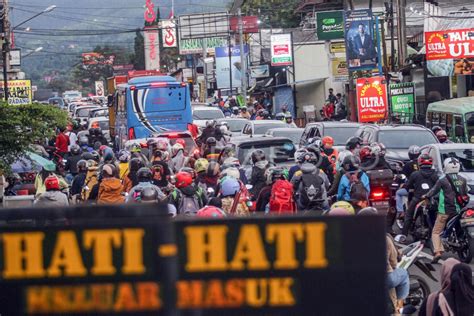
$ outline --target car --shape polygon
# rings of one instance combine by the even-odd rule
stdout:
[[[109,116],[109,112],[108,108],[104,107],[99,108],[95,109],[94,109],[89,112],[89,119],[99,117],[107,117]]]
[[[217,124],[226,122],[228,126],[230,131],[231,132],[233,137],[240,136],[243,128],[245,124],[249,122],[249,120],[244,118],[232,118],[226,117],[228,118],[224,118],[218,119],[216,120]]]
[[[443,163],[446,158],[451,157],[457,158],[460,162],[461,166],[460,175],[466,179],[469,187],[470,205],[474,207],[474,144],[462,143],[444,143],[442,144],[439,143],[435,144],[431,144],[421,147],[421,154],[429,154],[433,161],[433,165],[439,176],[443,175]]]
[[[334,147],[339,151],[345,150],[345,145],[347,141],[350,137],[354,136],[357,130],[361,127],[361,123],[351,122],[327,122],[318,122],[307,124],[299,142],[300,147],[307,145],[312,138],[317,137],[331,136],[334,140]]]
[[[206,126],[206,122],[210,120],[215,120],[219,119],[224,118],[224,115],[222,111],[218,108],[206,106],[193,106],[192,108],[193,116],[192,114],[193,122],[193,123],[197,125],[198,127],[202,129]]]
[[[79,106],[74,109],[74,111],[73,118],[78,121],[78,123],[82,125],[86,125],[88,122],[89,116],[89,112],[94,109],[96,109],[99,107],[95,106]]]
[[[90,118],[88,122],[88,126],[87,130],[88,130],[92,128],[99,128],[101,129],[104,136],[107,140],[109,142],[111,142],[111,139],[109,127],[109,119],[106,117],[93,117],[95,118]]]
[[[408,152],[409,146],[416,145],[420,147],[430,144],[440,143],[431,130],[423,126],[414,124],[405,124],[399,125],[395,124],[387,125],[365,124],[359,128],[355,135],[361,138],[363,143],[368,145],[374,142],[378,142],[384,144],[387,149],[386,155],[386,159],[395,171],[400,169],[405,163],[409,161]]]
[[[60,109],[64,109],[66,105],[63,98],[57,97],[53,97],[48,99],[48,104],[51,105],[55,105],[59,107]]]
[[[276,128],[287,128],[288,126],[285,122],[276,120],[256,120],[254,121],[248,121],[242,129],[242,136],[248,136],[252,137],[257,136],[261,136],[265,134],[269,129]]]
[[[295,146],[299,147],[299,143],[304,130],[303,128],[292,128],[289,127],[285,128],[274,128],[270,129],[266,132],[265,136],[276,137],[286,137],[292,140],[292,141],[295,145]]]

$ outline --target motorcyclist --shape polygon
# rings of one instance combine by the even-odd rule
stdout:
[[[205,190],[207,190],[207,187],[205,179],[209,162],[207,159],[203,158],[198,158],[200,159],[197,159],[194,165],[194,169],[196,173],[196,179],[195,181],[196,185],[200,186],[201,187]]]
[[[296,164],[292,166],[289,170],[289,172],[288,179],[291,180],[296,172],[300,170],[301,168],[301,164],[305,162],[305,156],[308,151],[307,152],[306,148],[299,148],[295,153],[294,155],[295,161]]]
[[[176,178],[175,185],[176,189],[169,195],[168,199],[168,203],[172,205],[177,211],[177,214],[182,214],[190,216],[194,216],[201,208],[208,204],[207,198],[203,190],[197,187],[193,183],[193,179],[190,173],[184,172],[178,172],[175,177]]]
[[[292,114],[288,112],[288,113],[285,114],[285,121],[287,125],[287,127],[293,128],[297,128],[297,125],[294,123]]]
[[[140,158],[132,158],[129,163],[129,170],[128,174],[124,177],[123,182],[124,188],[124,192],[128,192],[135,186],[139,183],[137,175],[138,170],[143,167],[145,166],[143,162]]]
[[[120,180],[117,176],[118,172],[115,165],[111,164],[105,164],[102,168],[101,173],[101,177],[97,201],[98,204],[119,204],[124,202],[125,200],[124,196],[122,195],[123,191],[123,186]]]
[[[230,157],[226,159],[225,159],[222,165],[222,171],[224,172],[225,169],[230,168],[236,168],[239,172],[239,176],[238,178],[245,186],[248,182],[248,180],[244,170],[241,166],[240,161],[235,157]]]
[[[459,173],[461,166],[459,161],[453,157],[449,157],[444,160],[443,167],[444,175],[438,179],[435,185],[423,198],[430,199],[439,193],[439,198],[438,211],[435,224],[432,230],[432,242],[434,250],[434,255],[433,262],[436,263],[440,260],[444,249],[440,235],[443,231],[449,218],[460,211],[460,207],[457,200],[457,195],[467,196],[468,189],[466,179],[459,175]]]
[[[314,153],[317,160],[316,162],[316,166],[323,171],[329,180],[330,183],[334,181],[334,174],[333,167],[327,156],[321,155],[321,145],[320,141],[316,141],[306,147],[306,151]]]
[[[220,184],[220,190],[219,195],[222,204],[222,208],[227,214],[231,214],[239,216],[245,216],[249,214],[249,209],[245,202],[241,201],[240,198],[237,201],[239,191],[241,190],[241,186],[238,180],[232,177],[228,177]]]
[[[210,188],[216,192],[220,175],[220,166],[216,161],[212,161],[210,162],[209,162],[206,168],[206,172],[204,174],[203,172],[199,172],[196,177],[197,182],[199,187],[205,190],[209,189]]]
[[[215,128],[216,122],[213,120],[209,120],[206,122],[206,126],[203,130],[201,134],[196,140],[199,146],[206,143],[208,138],[211,137],[215,137]]]
[[[336,171],[336,167],[339,154],[338,150],[334,148],[333,149],[334,143],[334,139],[330,136],[324,136],[321,141],[322,142],[321,153],[322,156],[327,157],[333,168],[333,172],[335,175]]]
[[[270,210],[270,203],[272,196],[272,190],[273,186],[277,180],[283,180],[287,181],[288,172],[282,168],[276,167],[271,167],[267,169],[267,185],[261,191],[257,199],[256,204],[256,212],[266,212]],[[293,196],[288,196],[289,200],[290,200],[291,204],[294,204]],[[283,212],[291,211],[290,209],[280,210]],[[288,182],[289,186],[292,184]]]
[[[240,111],[239,107],[235,106],[233,107],[232,108],[232,112],[231,116],[232,118],[236,118],[239,117],[240,113]]]
[[[139,196],[141,191],[146,188],[153,188],[157,193],[159,201],[165,201],[166,197],[159,187],[153,184],[153,174],[149,167],[141,167],[137,172],[137,176],[138,184],[133,187],[128,193],[126,200],[126,202],[132,202],[136,201]]]
[[[72,182],[71,187],[70,193],[73,198],[76,197],[76,199],[80,199],[80,195],[85,182],[88,168],[87,165],[87,161],[82,159],[77,164],[77,169],[78,173],[74,178]]]
[[[78,143],[83,153],[84,152],[90,152],[94,150],[90,145],[89,147],[89,138],[85,135],[81,135],[78,140]]]
[[[265,171],[269,167],[269,163],[266,159],[265,151],[259,149],[252,152],[251,156],[252,164],[253,164],[249,184],[253,186],[250,190],[254,201],[257,199],[258,195],[263,188],[266,184],[266,180]]]
[[[172,174],[171,170],[168,163],[162,160],[161,159],[161,155],[164,153],[161,151],[156,151],[154,155],[155,157],[154,161],[152,162],[152,166],[151,168],[153,172],[153,184],[161,188],[165,188],[168,187],[170,178]]]
[[[277,113],[275,116],[275,120],[281,121],[285,121],[285,114],[281,112]]]
[[[342,169],[342,164],[346,156],[354,156],[359,157],[359,152],[362,145],[362,139],[359,137],[355,137],[355,136],[349,138],[346,143],[345,150],[339,153],[339,155],[337,165],[337,169],[338,171]]]
[[[246,106],[242,106],[240,110],[240,112],[239,117],[247,119],[250,119],[251,116]]]
[[[60,191],[60,185],[58,177],[54,175],[50,175],[45,179],[44,183],[46,190],[46,192],[40,194],[37,198],[34,203],[35,206],[48,207],[61,207],[70,205],[68,199],[66,195]]]
[[[215,137],[209,137],[206,142],[206,149],[204,150],[203,157],[209,160],[210,161],[217,161],[219,157],[221,150],[221,149],[217,147],[217,141]]]
[[[404,225],[402,231],[401,236],[397,236],[397,240],[404,242],[413,223],[413,217],[416,206],[429,191],[436,184],[438,177],[436,170],[432,168],[433,166],[433,161],[429,154],[423,154],[418,157],[418,165],[420,166],[420,170],[412,173],[407,182],[403,187],[405,190],[409,191],[413,190],[413,196],[411,199],[404,217]]]
[[[182,145],[178,143],[177,143],[172,146],[171,152],[172,150],[171,160],[169,165],[171,170],[176,173],[177,172],[183,167],[186,166],[188,159],[185,155],[184,153],[184,149]]]
[[[412,174],[420,169],[419,167],[418,158],[421,152],[420,148],[416,145],[409,146],[408,154],[410,161],[405,164],[402,170],[402,174],[405,175],[406,179],[409,179]],[[403,198],[408,196],[408,192],[406,188],[400,187],[396,193],[396,207],[397,211],[400,215],[400,217],[404,217],[404,207]],[[398,176],[396,180],[402,185],[403,180]]]
[[[81,148],[76,144],[71,146],[70,154],[67,159],[65,166],[65,170],[69,172],[72,176],[72,178],[76,176],[78,173],[77,166],[78,160],[79,162],[82,158],[81,159],[82,152]]]
[[[353,156],[349,156],[344,159],[342,166],[345,174],[342,176],[338,187],[337,200],[339,201],[343,200],[349,202],[358,210],[368,206],[368,199],[370,192],[370,181],[367,175],[360,167],[360,161],[358,157]]]
[[[369,155],[362,154],[363,149],[367,148],[362,148],[360,152],[361,165],[362,169],[367,170],[365,171],[372,170],[391,170],[391,167],[385,159],[386,150],[385,146],[381,143],[376,143],[374,142],[368,147],[369,151]],[[393,179],[393,173],[390,178]]]
[[[119,176],[122,181],[127,174],[128,174],[129,164],[129,163],[131,156],[130,152],[126,150],[120,150],[118,155],[119,165]]]
[[[230,140],[230,136],[228,134],[228,128],[226,125],[220,124],[216,127],[216,146],[220,148],[221,148],[225,147]]]
[[[107,141],[102,132],[100,128],[93,128],[89,129],[89,146],[95,149],[96,150],[98,150],[101,145],[107,145],[108,142]]]
[[[436,134],[435,134],[440,143],[451,143],[453,142],[448,139],[448,136],[445,130],[442,129],[438,131],[437,130]]]

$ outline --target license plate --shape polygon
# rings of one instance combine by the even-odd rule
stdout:
[[[379,207],[382,206],[389,206],[389,202],[385,201],[376,201],[372,202],[372,204],[374,207],[379,206]]]

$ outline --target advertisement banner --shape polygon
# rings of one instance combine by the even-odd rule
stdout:
[[[187,39],[185,40],[179,39],[179,52],[181,55],[196,54],[202,54],[203,48],[203,41],[206,41],[207,51],[208,54],[215,54],[215,47],[222,47],[228,45],[228,40],[225,38],[205,38],[203,39]]]
[[[254,79],[262,78],[266,78],[270,76],[270,69],[269,65],[265,64],[266,65],[261,65],[251,66],[250,68],[251,78],[256,78]]]
[[[104,82],[102,81],[95,81],[95,95],[98,96],[104,96],[105,92],[104,87]]]
[[[344,42],[342,43],[331,43],[330,46],[329,51],[330,49],[330,53],[346,53],[345,43]]]
[[[287,66],[293,64],[292,47],[292,38],[291,34],[275,34],[271,36],[271,66]]]
[[[158,30],[145,30],[144,33],[145,58],[145,70],[160,70],[160,53]]]
[[[242,16],[243,32],[244,33],[258,33],[259,31],[258,17],[256,16]],[[231,17],[230,20],[230,28],[232,32],[239,32],[239,18],[237,17]]]
[[[20,67],[21,65],[21,49],[11,49],[9,53],[10,59],[10,66],[15,67]]]
[[[345,58],[339,57],[341,58],[335,58],[331,60],[331,67],[333,79],[333,81],[338,82],[344,82],[348,80],[349,80],[349,72],[347,66],[347,62]]]
[[[348,69],[351,71],[356,70],[377,68],[377,58],[378,54],[376,48],[376,35],[374,34],[373,19],[372,11],[368,9],[362,9],[360,10],[346,11],[344,16],[346,51],[346,56],[348,63]]]
[[[426,60],[453,59],[474,58],[474,28],[468,29],[446,30],[441,31],[425,32],[426,54]]]
[[[388,112],[387,92],[385,78],[383,77],[373,77],[369,78],[361,78],[357,79],[357,89],[358,121],[362,123],[377,122],[386,119]]]
[[[163,48],[168,48],[177,47],[177,43],[176,26],[175,22],[172,21],[174,20],[163,20],[162,22],[161,20]]]
[[[29,104],[32,102],[32,98],[31,81],[29,80],[10,80],[6,83],[8,84],[8,104],[12,105],[16,105]],[[0,91],[3,96],[3,89],[4,85],[3,81],[0,81]]]
[[[392,114],[400,114],[402,121],[407,123],[411,121],[414,113],[415,99],[415,85],[411,82],[406,83],[390,84],[389,86],[389,90],[391,109]]]
[[[215,70],[217,85],[218,89],[226,89],[230,88],[231,84],[230,73],[232,73],[232,87],[233,89],[241,87],[241,80],[242,76],[241,72],[242,68],[240,54],[240,47],[236,46],[231,48],[231,65],[229,65],[229,47],[218,47],[215,49],[216,59],[216,70]],[[247,44],[244,48],[244,53],[247,54],[249,50]]]
[[[344,38],[344,34],[343,11],[329,11],[327,12],[316,12],[316,32],[318,40],[327,40],[340,39]]]

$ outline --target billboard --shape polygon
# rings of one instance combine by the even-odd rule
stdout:
[[[387,118],[388,108],[386,82],[384,77],[372,77],[370,78],[361,78],[357,79],[356,87],[357,95],[358,117],[358,121],[362,123],[377,122]]]
[[[346,56],[348,63],[348,69],[351,71],[356,70],[377,68],[377,62],[376,37],[374,33],[372,10],[366,9],[362,9],[360,10],[346,11],[344,16],[345,38]]]
[[[339,57],[337,58],[333,58],[331,61],[331,67],[333,79],[333,81],[338,82],[343,82],[348,81],[349,77],[349,72],[347,66],[347,62],[345,58]]]
[[[163,20],[162,22],[161,20],[163,48],[168,48],[177,47],[177,43],[176,26],[175,22],[172,21],[174,20]]]
[[[15,67],[15,66],[20,67],[21,65],[21,49],[11,49],[9,53],[10,59],[10,66]]]
[[[203,41],[207,42],[206,43],[207,51],[208,54],[215,54],[215,48],[225,46],[228,44],[228,40],[225,38],[220,38],[216,37],[216,38],[192,39],[182,40],[184,39],[179,39],[179,51],[181,55],[196,54],[202,54],[203,50]]]
[[[413,117],[414,113],[415,101],[415,87],[414,83],[410,82],[405,82],[407,83],[390,84],[389,89],[391,112],[394,114],[399,114],[403,122],[409,123]]]
[[[229,65],[229,49],[226,45],[226,47],[218,47],[215,49],[216,59],[216,67],[215,71],[217,84],[218,89],[228,89],[231,85],[231,81],[230,76],[232,73],[232,89],[236,88],[241,87],[242,74],[241,72],[242,68],[240,54],[240,46],[236,46],[231,48],[231,65]],[[247,44],[244,48],[244,53],[248,55],[248,47]]]
[[[149,30],[145,29],[144,33],[145,59],[145,70],[159,70],[160,66],[159,35],[157,30]]]
[[[426,60],[453,59],[474,58],[474,28],[467,29],[447,30],[439,31],[425,32],[426,54]]]
[[[179,16],[179,38],[182,39],[210,38],[211,37],[224,37],[229,35],[230,29],[229,16],[227,12],[217,12],[215,13],[209,13],[185,15]]]
[[[293,64],[292,39],[291,34],[275,34],[271,36],[271,66],[287,66]]]
[[[251,78],[256,78],[254,79],[262,78],[266,78],[270,76],[270,68],[268,64],[263,64],[265,65],[261,65],[251,66],[250,68]]]
[[[244,33],[258,33],[259,31],[258,17],[256,16],[242,16],[243,32]],[[230,20],[230,28],[232,32],[239,32],[239,17],[231,17]]]
[[[343,11],[329,11],[327,12],[316,12],[316,32],[318,40],[327,40],[340,39],[344,38],[344,28]]]
[[[32,102],[32,98],[31,81],[29,80],[10,80],[7,82],[8,88],[8,104],[12,105],[16,105],[29,104]],[[4,82],[0,80],[0,89],[3,95]]]

